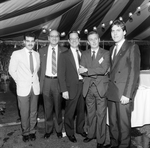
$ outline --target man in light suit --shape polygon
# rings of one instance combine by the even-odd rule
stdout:
[[[23,141],[25,142],[30,140],[33,141],[36,139],[35,133],[36,133],[35,127],[37,122],[37,110],[38,96],[40,92],[39,79],[37,73],[39,69],[40,65],[40,63],[39,54],[35,51],[33,50],[35,43],[35,35],[32,33],[26,33],[24,37],[24,42],[25,46],[24,48],[20,50],[14,51],[11,57],[9,67],[9,72],[16,84],[17,88],[18,105],[19,107],[21,118]]]
[[[130,43],[125,39],[126,31],[126,27],[124,22],[119,20],[116,20],[112,23],[111,28],[111,35],[116,45],[114,46],[110,49],[111,55],[110,79],[108,87],[107,95],[109,102],[108,100],[109,121],[110,133],[111,147],[116,148],[130,148],[131,138],[131,107],[135,92],[138,85],[138,81],[140,70],[140,53],[139,48],[136,44],[132,43]]]
[[[49,34],[48,38],[50,43],[48,46],[44,47],[39,50],[40,56],[41,65],[40,68],[40,74],[39,72],[40,78],[40,86],[41,92],[43,95],[44,104],[45,118],[45,132],[44,137],[45,139],[49,138],[52,133],[53,133],[53,128],[55,124],[55,128],[57,135],[58,138],[62,138],[63,121],[62,118],[62,98],[60,92],[60,85],[59,87],[57,72],[59,68],[58,65],[59,57],[61,52],[67,50],[65,47],[62,47],[58,45],[60,39],[60,35],[58,31],[57,30],[53,30],[49,32]],[[53,70],[53,64],[54,60],[53,59],[53,53],[55,52],[55,64],[54,73]],[[53,120],[53,115],[55,116],[55,120]]]
[[[74,124],[75,114],[76,116],[76,133],[81,134],[84,138],[86,135],[85,131],[84,133],[85,115],[85,103],[83,98],[82,91],[83,83],[81,75],[80,76],[78,72],[79,66],[79,59],[81,55],[81,52],[80,52],[78,47],[80,40],[78,32],[74,31],[70,31],[68,38],[69,37],[68,41],[70,44],[70,49],[66,51],[61,53],[59,62],[58,77],[62,94],[62,96],[66,101],[65,113],[64,118],[64,124],[66,133],[68,137],[71,142],[77,142],[77,140],[75,136],[75,131]]]
[[[98,33],[95,31],[90,31],[88,35],[88,44],[90,45],[90,49],[86,51],[82,54],[79,72],[83,75],[84,79],[83,92],[84,97],[86,97],[86,99],[87,115],[89,128],[87,137],[82,141],[87,142],[88,142],[95,138],[97,139],[97,148],[104,148],[105,141],[106,135],[106,116],[107,100],[105,96],[106,90],[107,92],[108,80],[108,76],[104,74],[106,73],[109,67],[110,62],[109,61],[109,51],[105,50],[99,46],[100,39]]]

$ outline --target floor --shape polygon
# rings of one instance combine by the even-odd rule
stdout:
[[[46,141],[43,137],[44,133],[44,116],[43,109],[42,100],[40,97],[39,102],[38,118],[37,131],[37,135],[36,133],[37,139],[33,142],[29,142],[25,143],[22,141],[21,130],[20,122],[16,122],[19,117],[18,115],[17,102],[16,96],[15,93],[15,88],[13,83],[1,83],[0,92],[0,102],[6,102],[6,109],[4,114],[0,116],[0,147],[3,148],[96,148],[96,140],[93,140],[88,143],[84,143],[83,141],[83,137],[82,136],[77,134],[75,135],[77,139],[78,143],[73,143],[69,141],[67,137],[65,136],[65,132],[63,129],[64,137],[60,140],[58,139],[55,133],[48,139]],[[109,143],[109,136],[107,136],[106,143]],[[134,145],[130,148],[136,148],[135,143],[133,141]]]

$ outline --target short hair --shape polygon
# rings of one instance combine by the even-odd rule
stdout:
[[[80,33],[79,35],[78,31],[70,31],[68,34],[68,40],[70,38],[70,34],[75,33],[77,34],[80,39]]]
[[[31,32],[28,32],[24,34],[24,40],[26,40],[26,37],[33,37],[35,41],[36,39],[36,35],[35,34]]]
[[[127,33],[125,22],[121,20],[118,20],[118,19],[114,21],[113,22],[111,25],[111,30],[113,26],[116,25],[121,27],[123,31],[126,31]]]
[[[97,38],[100,38],[98,32],[93,30],[94,31],[90,31],[87,35],[87,39],[89,36],[90,35],[95,34],[99,37]]]

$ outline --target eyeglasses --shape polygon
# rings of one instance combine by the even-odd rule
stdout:
[[[56,36],[50,35],[51,38],[58,38],[59,36],[58,35]]]
[[[78,38],[70,38],[71,41],[75,41],[74,40],[76,41],[80,39]]]

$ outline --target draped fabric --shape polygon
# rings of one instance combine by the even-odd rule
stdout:
[[[31,0],[0,0],[0,39],[5,40],[11,39],[16,40],[14,39],[22,40],[23,35],[25,32],[32,31],[40,36],[43,26],[47,29],[57,29],[60,33],[65,32],[67,35],[69,31],[74,30],[79,30],[81,34],[81,39],[86,39],[86,35],[83,30],[87,29],[89,31],[93,30],[93,27],[97,27],[97,30],[100,36],[101,40],[111,40],[110,31],[110,26],[109,22],[118,18],[122,17],[126,24],[127,28],[127,39],[134,40],[150,41],[150,4],[149,0],[108,0],[110,1],[102,0]],[[137,15],[137,9],[140,5],[141,11],[140,15]],[[132,12],[132,21],[129,20],[129,13]],[[105,25],[105,29],[102,31],[102,23],[106,24]]]

